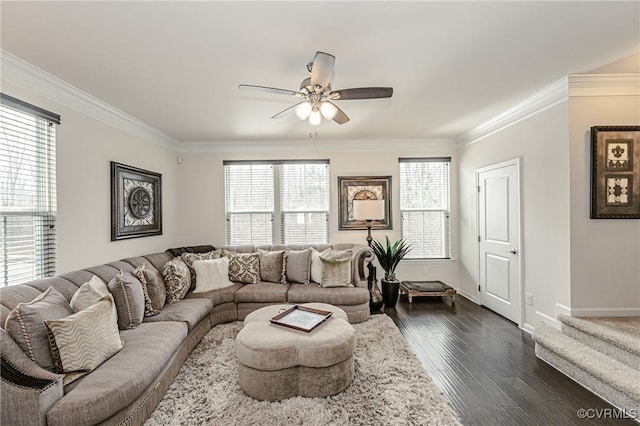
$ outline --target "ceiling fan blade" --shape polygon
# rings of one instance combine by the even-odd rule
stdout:
[[[318,51],[315,56],[311,70],[311,82],[312,86],[319,86],[324,89],[329,85],[333,74],[335,62],[335,56],[322,52]]]
[[[334,121],[339,124],[344,124],[351,120],[350,119],[340,108],[336,106],[337,110],[337,112],[333,120]]]
[[[277,119],[289,117],[294,113],[296,107],[303,102],[300,102],[283,110],[270,118],[275,119]]]
[[[364,99],[387,98],[392,97],[393,92],[393,88],[389,87],[366,87],[364,88],[356,88],[336,90],[329,93],[329,98],[335,100],[343,100]]]
[[[303,93],[289,90],[269,87],[253,85],[240,84],[238,87],[239,89],[248,90],[253,90],[265,92],[274,94],[291,95],[301,97],[305,96]]]

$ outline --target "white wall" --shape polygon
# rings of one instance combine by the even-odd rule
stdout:
[[[533,294],[534,306],[525,306],[525,325],[533,326],[536,321],[536,310],[555,318],[555,303],[568,304],[570,299],[569,238],[569,187],[568,102],[564,101],[473,143],[461,147],[458,153],[460,224],[460,285],[462,292],[478,300],[478,234],[476,221],[477,197],[475,171],[482,167],[515,158],[520,158],[521,238],[522,274],[524,291]]]
[[[132,256],[164,251],[177,242],[177,207],[178,181],[176,176],[177,166],[174,151],[137,137],[72,109],[3,80],[2,91],[9,95],[61,115],[62,123],[57,129],[57,246],[58,274]],[[110,161],[115,161],[162,174],[163,235],[110,242]]]
[[[367,142],[334,142],[330,143],[303,141],[289,149],[265,141],[260,143],[260,150],[253,150],[209,152],[182,152],[183,162],[179,170],[180,185],[179,204],[188,207],[180,211],[180,244],[205,244],[222,245],[225,241],[223,160],[330,159],[330,243],[353,242],[365,244],[366,231],[355,230],[343,231],[338,230],[338,176],[392,176],[392,230],[372,230],[373,239],[383,239],[387,234],[392,241],[400,236],[398,157],[452,156],[451,182],[452,190],[452,257],[457,257],[457,178],[455,152],[453,146],[440,143],[433,144],[428,142],[413,144],[415,148],[390,151],[377,149]],[[457,287],[457,262],[421,261],[406,260],[401,263],[397,270],[400,279],[422,279],[441,280]],[[427,276],[422,272],[425,264],[429,270]],[[402,140],[395,145],[403,145]]]
[[[638,315],[640,311],[640,220],[626,219],[590,219],[590,127],[597,125],[640,125],[640,96],[583,96],[571,97],[569,105],[570,119],[571,197],[570,209],[571,225],[571,307],[573,315]]]

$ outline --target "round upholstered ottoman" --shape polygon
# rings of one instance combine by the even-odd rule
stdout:
[[[332,312],[332,316],[309,333],[271,324],[269,319],[293,305],[273,305],[256,310],[245,318],[243,327],[236,339],[235,346],[239,371],[239,385],[246,394],[256,399],[276,401],[296,396],[313,397],[324,397],[339,393],[351,384],[354,374],[355,331],[348,321],[346,313],[341,309],[331,305],[320,303],[309,303],[299,305]]]

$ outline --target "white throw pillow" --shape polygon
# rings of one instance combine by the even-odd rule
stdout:
[[[74,313],[83,310],[96,303],[105,296],[110,295],[107,285],[102,279],[94,275],[89,281],[83,284],[73,296],[70,302],[70,305],[74,312]]]
[[[203,293],[231,286],[234,284],[229,279],[229,257],[223,257],[217,259],[199,260],[193,261],[193,266],[196,273],[196,287],[193,293]]]
[[[331,248],[327,248],[321,253],[314,248],[312,248],[310,277],[311,281],[317,283],[321,283],[322,277],[322,271],[323,265],[320,256],[327,253],[331,252],[332,250]]]

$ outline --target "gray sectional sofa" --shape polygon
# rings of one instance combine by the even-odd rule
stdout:
[[[230,287],[199,294],[190,292],[179,302],[165,305],[158,315],[148,317],[134,329],[119,331],[121,340],[126,342],[121,350],[90,373],[65,385],[65,377],[42,368],[28,356],[4,329],[7,316],[20,303],[28,303],[52,286],[69,301],[82,284],[88,282],[95,274],[107,283],[120,271],[131,271],[145,263],[161,271],[166,262],[183,252],[201,253],[212,250],[212,246],[185,247],[127,259],[0,289],[0,335],[2,367],[1,398],[1,424],[6,425],[90,425],[99,424],[140,425],[146,420],[162,398],[187,356],[209,330],[217,324],[243,319],[252,311],[271,304],[318,302],[328,303],[339,307],[346,312],[351,322],[361,322],[369,319],[369,296],[365,275],[366,265],[374,256],[367,246],[353,244],[319,245],[257,246],[229,246],[221,248],[242,253],[253,252],[259,250],[298,250],[313,247],[320,251],[330,247],[339,250],[351,249],[353,253],[352,287],[324,288],[314,284],[271,283],[245,284],[235,283]]]

